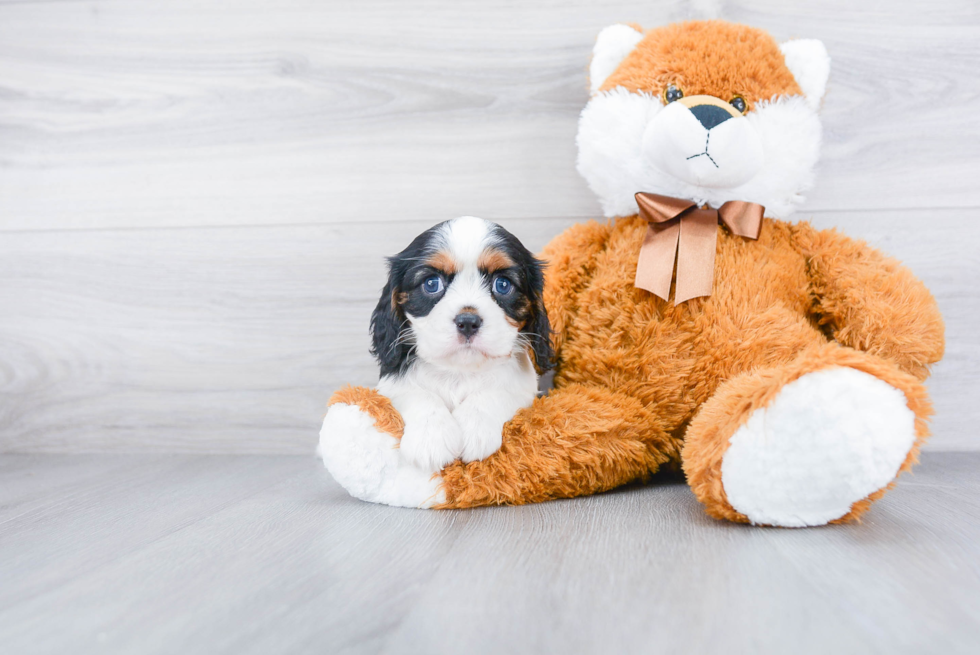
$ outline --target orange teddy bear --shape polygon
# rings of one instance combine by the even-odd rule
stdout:
[[[778,44],[760,29],[714,21],[674,24],[644,32],[635,26],[613,25],[598,36],[590,68],[592,96],[580,119],[578,168],[598,197],[610,222],[577,224],[553,240],[540,256],[548,262],[545,297],[557,358],[554,389],[505,425],[501,450],[481,462],[451,464],[434,478],[402,462],[397,447],[402,421],[387,399],[371,389],[349,387],[335,394],[324,422],[319,451],[332,475],[355,497],[394,505],[446,508],[525,503],[596,493],[651,476],[662,467],[682,467],[695,495],[713,517],[776,526],[810,526],[856,519],[914,463],[932,412],[923,381],[944,350],[943,323],[932,295],[907,269],[861,242],[807,224],[786,222],[811,184],[821,142],[817,110],[829,75],[829,57],[820,41],[799,40]]]

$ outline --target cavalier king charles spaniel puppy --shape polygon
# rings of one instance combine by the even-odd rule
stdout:
[[[475,217],[460,217],[439,224],[419,235],[404,251],[389,259],[389,278],[371,320],[372,350],[381,367],[378,391],[387,396],[406,423],[400,447],[404,457],[416,467],[435,472],[457,459],[467,462],[484,459],[501,448],[503,426],[520,409],[531,404],[537,393],[537,372],[551,368],[550,328],[543,303],[543,267],[515,236],[497,224]]]

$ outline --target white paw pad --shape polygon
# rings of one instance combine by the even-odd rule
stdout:
[[[440,478],[410,465],[400,453],[397,439],[375,427],[373,418],[355,405],[335,404],[330,407],[324,420],[317,452],[332,477],[353,496],[366,501],[404,507],[430,507],[444,501],[444,495],[439,488]]]
[[[729,503],[754,523],[791,527],[822,525],[847,514],[853,504],[889,484],[895,477],[915,441],[915,418],[902,392],[872,375],[850,368],[834,368],[807,374],[785,386],[769,406],[755,411],[732,437],[722,463],[722,481]]]

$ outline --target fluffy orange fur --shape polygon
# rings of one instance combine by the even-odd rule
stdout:
[[[669,25],[648,31],[636,47],[602,85],[601,91],[621,86],[632,92],[645,92],[659,97],[668,85],[672,84],[681,89],[686,96],[709,95],[728,101],[737,95],[743,97],[751,109],[756,102],[781,95],[802,94],[800,88],[785,63],[776,41],[764,31],[756,28],[719,21],[694,21]]]
[[[400,439],[404,431],[404,422],[398,411],[394,408],[389,399],[373,389],[348,385],[334,393],[328,402],[328,407],[337,404],[357,405],[361,410],[366,412],[374,419],[376,428],[393,436]]]
[[[766,406],[782,386],[805,373],[833,366],[848,366],[873,374],[904,392],[916,417],[917,444],[902,470],[908,470],[927,431],[926,423],[931,411],[921,379],[943,353],[943,323],[931,294],[908,270],[863,244],[831,231],[766,219],[758,241],[742,239],[719,227],[713,296],[675,305],[631,285],[647,222],[630,216],[604,225],[592,222],[574,226],[554,240],[541,255],[550,263],[544,296],[559,348],[556,390],[521,413],[505,428],[503,448],[485,461],[452,465],[443,471],[447,507],[530,502],[592,493],[648,477],[666,463],[682,466],[695,493],[713,516],[739,521],[747,520],[729,505],[721,485],[720,463],[731,436],[754,410]],[[883,490],[856,505],[842,520],[856,519]]]

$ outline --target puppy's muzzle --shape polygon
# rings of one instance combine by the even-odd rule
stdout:
[[[461,312],[454,317],[454,322],[459,333],[464,336],[467,340],[472,338],[478,331],[482,323],[482,318],[477,314],[473,312]]]

